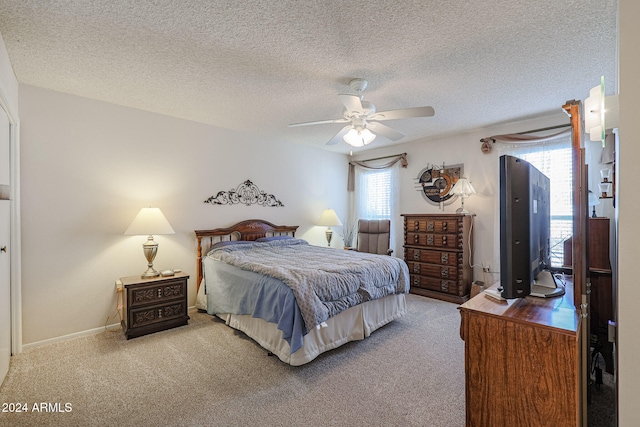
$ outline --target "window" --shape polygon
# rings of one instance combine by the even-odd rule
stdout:
[[[573,234],[572,186],[572,148],[567,144],[533,147],[520,151],[516,151],[514,155],[528,161],[548,177],[551,184],[551,201],[550,205],[551,217],[551,232],[550,251],[552,267],[562,267],[564,263],[564,241]]]
[[[359,183],[359,194],[361,202],[358,207],[358,218],[367,219],[391,219],[391,176],[392,174],[390,169],[385,170],[367,171],[361,173]]]
[[[354,208],[355,220],[362,219],[391,219],[390,247],[395,249],[395,227],[398,226],[399,217],[398,208],[398,195],[399,191],[396,187],[398,182],[399,168],[399,163],[391,167],[383,169],[367,169],[356,167],[355,191],[353,203]]]

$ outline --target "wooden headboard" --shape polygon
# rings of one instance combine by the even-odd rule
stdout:
[[[202,253],[208,253],[213,244],[223,241],[236,241],[240,240],[253,241],[259,238],[266,237],[288,235],[294,237],[298,226],[281,226],[275,225],[267,221],[258,219],[250,219],[238,223],[230,227],[207,230],[195,230],[197,241],[197,278],[196,285],[198,290],[203,276],[202,265]]]

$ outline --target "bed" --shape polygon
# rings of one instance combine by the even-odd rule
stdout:
[[[298,366],[310,362],[322,353],[354,340],[363,340],[377,329],[406,314],[405,296],[409,289],[409,272],[404,260],[385,255],[374,255],[310,245],[304,240],[295,238],[296,226],[278,226],[263,220],[253,219],[240,222],[230,227],[195,231],[197,239],[197,282],[198,288],[197,307],[220,318],[230,327],[242,331],[264,348],[287,364]]]

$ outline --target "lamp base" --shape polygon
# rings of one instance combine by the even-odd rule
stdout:
[[[473,213],[467,210],[462,207],[456,210],[456,213],[461,214],[469,215]]]
[[[147,241],[143,245],[143,251],[148,263],[148,268],[141,276],[142,279],[156,277],[161,274],[153,268],[153,261],[157,253],[158,244],[153,240],[153,236],[149,235]]]
[[[151,267],[149,267],[141,276],[142,279],[152,278],[160,276],[160,273]]]
[[[330,227],[325,232],[329,248],[331,245],[332,236],[333,232]]]

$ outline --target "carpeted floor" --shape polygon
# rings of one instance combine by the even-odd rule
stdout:
[[[366,340],[346,344],[301,367],[291,367],[272,357],[251,340],[204,313],[191,312],[190,325],[126,341],[121,332],[107,332],[47,346],[30,349],[12,358],[9,374],[0,389],[0,404],[26,404],[27,412],[0,412],[0,426],[58,425],[62,426],[149,425],[196,426],[205,425],[228,426],[283,426],[294,425],[317,426],[463,426],[465,421],[463,343],[459,335],[459,316],[456,304],[408,295],[408,314],[375,332]]]
[[[408,295],[408,315],[375,332],[366,340],[346,344],[301,367],[291,367],[272,357],[251,340],[206,314],[192,311],[189,325],[126,341],[122,332],[108,332],[27,350],[12,358],[9,374],[0,388],[0,426],[103,426],[107,425],[236,426],[290,426],[463,426],[465,422],[464,386],[464,346],[459,335],[460,318],[455,304]],[[588,427],[615,427],[615,387],[612,376],[605,374],[603,385],[592,393]]]
[[[597,387],[594,383],[590,387],[590,402],[588,406],[588,427],[614,427],[617,425],[616,418],[616,389],[613,375],[605,372],[603,374],[603,383]]]

